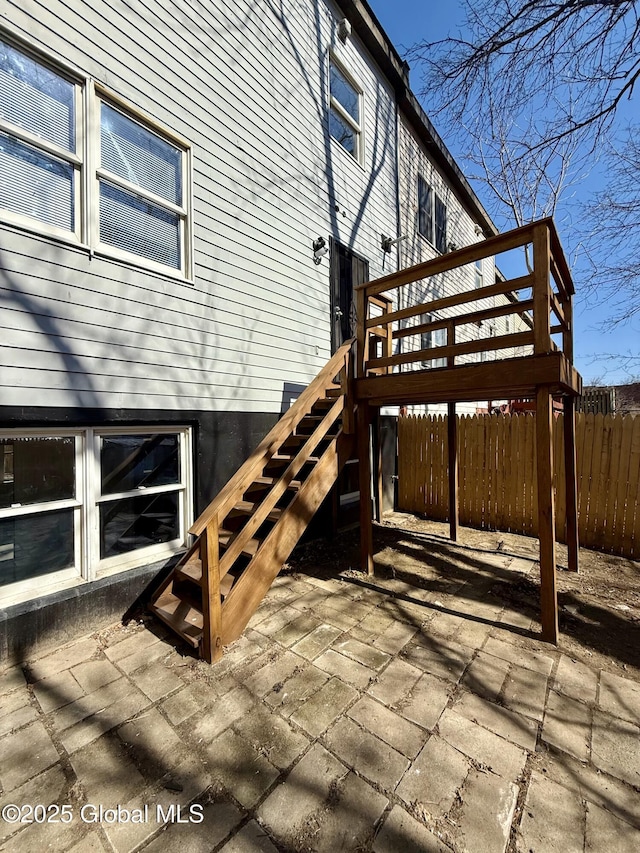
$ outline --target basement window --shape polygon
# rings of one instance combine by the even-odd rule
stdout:
[[[0,603],[13,603],[73,582],[89,581],[110,572],[127,569],[167,557],[184,546],[191,517],[191,437],[189,428],[148,428],[82,429],[49,433],[43,430],[14,434],[0,433]]]

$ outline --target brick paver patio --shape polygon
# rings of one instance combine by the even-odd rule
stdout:
[[[534,568],[530,560],[477,552],[478,586],[464,590],[445,584],[416,587],[399,580],[325,579],[302,575],[281,575],[244,634],[213,669],[192,658],[154,623],[115,627],[6,670],[0,680],[0,769],[1,793],[0,849],[8,851],[158,851],[246,853],[250,851],[373,851],[377,853],[452,852],[640,851],[640,684],[609,672],[597,671],[525,636],[528,621],[491,598],[486,581],[494,569],[525,574]]]

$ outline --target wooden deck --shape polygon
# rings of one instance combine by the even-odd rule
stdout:
[[[536,402],[536,472],[540,549],[542,638],[556,644],[558,636],[556,578],[554,468],[552,433],[553,399],[562,398],[564,410],[564,450],[566,477],[566,535],[569,569],[578,570],[577,498],[575,450],[575,397],[582,392],[582,380],[573,366],[573,281],[552,219],[546,219],[444,255],[357,288],[357,342],[354,396],[358,408],[357,431],[360,465],[361,566],[372,573],[371,501],[361,498],[368,493],[371,476],[368,448],[370,424],[379,406],[442,403],[448,404],[448,447],[450,534],[455,541],[458,525],[458,469],[455,406],[459,402],[529,398]],[[505,251],[528,247],[533,263],[528,274],[509,280],[499,278],[488,285],[425,301],[416,300],[412,294],[433,292],[429,281]],[[446,343],[425,348],[435,332],[445,333]],[[509,326],[496,336],[494,323],[499,318],[510,318]],[[423,368],[444,361],[445,366]]]

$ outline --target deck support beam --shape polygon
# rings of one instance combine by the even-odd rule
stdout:
[[[578,563],[579,539],[578,530],[577,479],[575,428],[575,399],[571,396],[564,396],[563,434],[565,465],[565,474],[566,522],[565,537],[568,553],[568,571],[578,572],[579,568]]]
[[[371,409],[368,403],[362,402],[358,405],[357,418],[357,443],[359,466],[359,501],[361,548],[361,568],[369,575],[374,575],[373,556],[372,526],[371,475],[370,443]]]
[[[558,644],[558,614],[556,580],[555,515],[555,502],[553,476],[553,400],[550,387],[543,386],[537,389],[536,400],[536,438],[538,517],[538,532],[540,547],[541,617],[542,629],[542,639],[553,644]]]
[[[447,430],[448,443],[449,501],[449,517],[450,537],[451,541],[457,541],[459,521],[458,475],[457,432],[457,425],[456,406],[455,402],[449,402],[448,407]]]

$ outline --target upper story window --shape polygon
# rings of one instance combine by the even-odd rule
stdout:
[[[81,92],[80,85],[8,44],[0,41],[0,206],[12,219],[25,217],[40,223],[46,231],[73,233],[80,238],[81,145],[78,138],[78,116]]]
[[[183,179],[185,152],[153,131],[109,104],[104,100],[100,100],[100,165],[97,172],[99,195],[99,239],[101,243],[176,269],[183,268],[183,260],[187,214],[184,198]]]
[[[418,175],[417,189],[418,201],[418,232],[430,242],[441,253],[445,253],[447,249],[447,214],[446,205],[424,178],[422,175]]]
[[[362,93],[353,80],[337,63],[334,58],[330,58],[330,106],[329,125],[330,135],[340,143],[360,164],[363,159],[362,130]]]
[[[475,288],[477,289],[482,288],[484,283],[483,268],[483,261],[480,259],[475,261],[475,268],[474,266],[475,274]]]
[[[0,40],[0,210],[6,220],[49,234],[74,239],[102,253],[158,270],[174,270],[190,276],[190,224],[188,194],[189,147],[100,90],[96,91],[89,81],[77,78]],[[84,179],[85,151],[90,152],[96,165],[94,181]],[[91,98],[82,97],[88,88]]]
[[[432,189],[421,175],[418,175],[418,232],[431,243],[433,243],[433,193]]]

